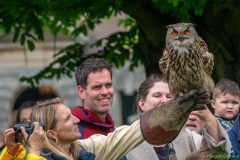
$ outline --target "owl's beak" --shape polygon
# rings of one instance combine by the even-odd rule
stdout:
[[[181,34],[180,34],[178,39],[180,39],[178,40],[182,42],[184,39],[183,35]]]

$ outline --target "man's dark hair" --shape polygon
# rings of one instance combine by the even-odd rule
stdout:
[[[83,62],[77,69],[75,73],[75,78],[77,86],[79,85],[84,89],[86,89],[87,85],[88,74],[96,72],[98,71],[102,71],[103,69],[107,69],[109,72],[112,80],[112,66],[106,61],[100,58],[90,58]]]

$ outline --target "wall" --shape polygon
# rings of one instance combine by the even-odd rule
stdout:
[[[30,87],[27,83],[20,83],[19,79],[23,76],[29,77],[37,73],[46,66],[53,60],[52,56],[54,53],[54,40],[47,30],[45,33],[45,42],[35,42],[36,49],[31,53],[27,48],[27,46],[20,46],[20,42],[12,43],[13,32],[8,36],[2,35],[0,37],[0,111],[0,130],[5,130],[12,122],[13,110],[13,106],[17,98],[26,88]],[[137,90],[140,84],[145,78],[145,71],[143,66],[140,66],[132,72],[128,71],[129,63],[127,62],[125,66],[119,69],[113,68],[113,85],[115,89],[115,94],[112,109],[109,111],[118,127],[122,124],[122,100],[121,94],[132,96]],[[59,35],[55,45],[57,46],[55,52],[76,41],[86,44],[89,46],[96,40],[117,31],[124,30],[124,29],[117,26],[119,18],[124,18],[126,15],[118,17],[114,17],[109,20],[103,20],[103,23],[97,26],[95,30],[89,32],[89,36],[87,37],[81,35],[75,39],[71,37],[66,37]],[[64,103],[71,108],[77,105],[81,105],[82,101],[78,96],[74,77],[70,78],[66,77],[58,81],[56,79],[50,80],[45,80],[40,82],[39,86],[43,85],[51,87],[58,96],[63,99]],[[97,50],[96,49],[86,48],[86,53],[91,53]],[[123,107],[132,107],[133,103],[128,105]]]

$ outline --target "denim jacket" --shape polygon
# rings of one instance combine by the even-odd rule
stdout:
[[[59,155],[58,155],[50,150],[46,148],[44,148],[43,150],[42,148],[41,155],[41,156],[47,159],[48,160],[67,160],[66,158]],[[93,153],[87,152],[82,146],[80,152],[80,158],[79,156],[78,160],[95,160],[95,156],[96,157]]]

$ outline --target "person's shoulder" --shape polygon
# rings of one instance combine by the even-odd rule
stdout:
[[[86,151],[86,149],[82,146],[81,146],[79,159],[93,160],[96,158],[96,155],[90,152]]]
[[[234,122],[239,121],[240,121],[240,114],[239,112],[236,116],[236,119],[235,117]]]
[[[72,110],[77,110],[75,109],[80,110],[78,109],[83,108],[83,106],[76,106],[71,109]]]
[[[71,109],[71,113],[74,115],[75,114],[81,114],[83,107],[84,106],[76,106]]]
[[[228,132],[227,130],[228,134],[234,134],[232,133],[239,135],[240,136],[239,130],[240,132],[239,127],[240,129],[240,112],[235,119],[232,127]]]
[[[230,119],[232,120],[226,119],[224,117],[214,116],[216,117],[218,121],[225,130],[227,131],[231,129],[234,123],[234,120]]]
[[[43,148],[41,151],[40,155],[48,160],[57,160],[55,159],[60,160],[65,160],[67,159],[63,157],[59,155],[58,155],[49,149],[47,148]]]

